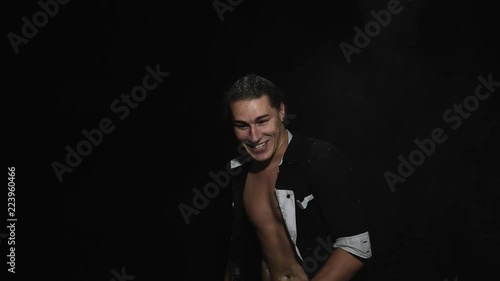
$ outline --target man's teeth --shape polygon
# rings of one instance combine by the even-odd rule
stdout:
[[[262,149],[264,147],[265,143],[264,141],[263,143],[259,144],[253,147],[256,149]]]

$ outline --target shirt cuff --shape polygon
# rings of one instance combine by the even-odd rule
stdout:
[[[371,245],[368,231],[357,235],[346,237],[341,237],[337,239],[333,245],[334,248],[341,248],[350,253],[356,256],[366,259],[370,258],[372,256]]]

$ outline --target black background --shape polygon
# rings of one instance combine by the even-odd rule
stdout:
[[[225,11],[222,22],[211,1],[72,1],[59,7],[59,12],[15,53],[7,35],[10,31],[21,36],[22,16],[30,19],[40,8],[36,1],[11,3],[3,10],[5,59],[3,98],[7,116],[4,131],[7,166],[16,166],[16,274],[6,274],[6,280],[24,280],[35,277],[50,280],[113,280],[112,269],[136,277],[132,280],[221,280],[228,252],[231,211],[230,188],[223,189],[186,225],[178,204],[193,205],[194,190],[214,181],[208,174],[224,171],[227,161],[238,154],[235,140],[221,108],[221,92],[241,75],[250,72],[261,74],[283,87],[288,94],[289,129],[331,141],[351,158],[358,170],[362,197],[369,224],[374,255],[372,268],[365,280],[484,280],[497,272],[499,246],[498,211],[499,188],[498,157],[498,88],[454,131],[443,120],[442,113],[474,92],[479,74],[499,82],[496,10],[486,2],[434,1],[402,1],[403,10],[348,63],[339,46],[342,41],[354,46],[354,27],[364,28],[373,18],[369,11],[385,9],[388,1],[243,1],[231,11]],[[392,193],[384,177],[385,171],[397,172],[399,154],[406,158],[416,147],[413,140],[429,138],[434,128],[442,128],[449,137]],[[65,164],[66,146],[76,147],[85,138],[81,131],[97,128],[102,118],[110,118],[116,127],[59,183],[51,165],[55,161]],[[110,108],[111,102],[141,83],[147,66],[156,67],[171,74],[122,120]],[[8,254],[7,239],[1,238],[2,257]]]

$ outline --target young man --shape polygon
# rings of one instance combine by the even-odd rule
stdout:
[[[247,152],[231,161],[232,175],[231,184],[233,191],[233,228],[229,261],[226,274],[226,280],[254,281],[258,280],[283,281],[332,281],[353,279],[371,256],[370,239],[356,192],[351,181],[351,167],[344,155],[331,144],[325,141],[292,133],[284,126],[285,106],[283,92],[267,79],[253,74],[240,77],[227,91],[225,98],[229,109],[236,137]]]

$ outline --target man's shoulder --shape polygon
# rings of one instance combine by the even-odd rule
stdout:
[[[324,139],[312,136],[302,135],[301,136],[297,135],[296,144],[294,149],[296,155],[300,155],[297,162],[302,164],[303,169],[314,178],[323,178],[323,175],[328,175],[328,177],[334,177],[342,175],[346,175],[350,173],[352,169],[352,164],[350,160],[334,143]]]
[[[296,134],[294,136],[297,145],[293,149],[298,149],[303,151],[303,153],[309,157],[316,156],[315,158],[330,157],[342,158],[346,158],[343,152],[335,145],[331,142],[327,140],[312,136]]]

